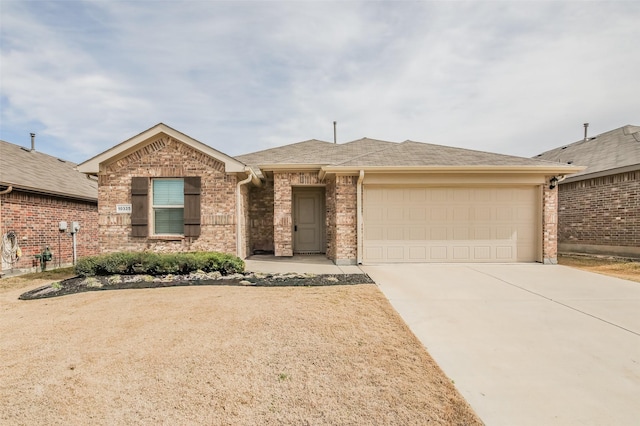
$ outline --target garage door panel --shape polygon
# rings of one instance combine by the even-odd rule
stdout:
[[[413,203],[421,204],[427,201],[427,192],[425,188],[411,188],[407,190],[410,202]]]
[[[453,230],[453,240],[468,240],[469,238],[469,228],[467,227],[454,227]]]
[[[386,236],[387,237],[383,239],[390,240],[404,240],[404,229],[401,227],[395,227],[391,226],[387,228]]]
[[[453,259],[457,261],[467,261],[471,260],[469,256],[469,247],[467,246],[454,246],[452,247],[453,255]]]
[[[430,257],[431,258],[426,260],[437,261],[445,261],[447,258],[447,247],[445,246],[432,246],[429,251]]]
[[[412,227],[407,230],[408,231],[405,240],[411,240],[416,241],[426,240],[427,236],[426,227],[422,226],[423,227]]]
[[[364,187],[364,262],[486,262],[535,261],[538,248],[538,225],[541,213],[538,208],[539,191],[534,187],[523,188],[418,188]]]
[[[408,253],[410,261],[423,262],[427,260],[427,247],[423,246],[420,246],[416,247],[408,247],[409,253]]]
[[[426,220],[427,216],[426,208],[422,207],[423,208],[409,208],[408,211],[408,220],[414,222],[423,222]]]
[[[513,247],[509,246],[500,246],[496,247],[496,259],[500,261],[507,261],[513,258],[515,255],[513,251]]]
[[[404,260],[404,247],[402,246],[391,246],[387,248],[387,258],[391,261],[400,261]]]
[[[481,226],[473,228],[474,234],[474,239],[479,240],[488,240],[492,238],[491,231],[491,227],[487,226]]]
[[[490,246],[477,246],[475,247],[474,248],[474,260],[491,260],[491,251],[492,251]]]
[[[447,228],[443,227],[431,227],[430,230],[430,240],[447,240]]]

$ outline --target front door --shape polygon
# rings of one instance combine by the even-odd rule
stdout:
[[[293,194],[294,212],[294,253],[302,254],[307,253],[322,253],[324,246],[323,229],[324,217],[323,210],[324,188],[294,188]]]

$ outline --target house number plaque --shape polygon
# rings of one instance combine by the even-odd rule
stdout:
[[[130,204],[117,204],[116,207],[116,213],[121,214],[130,214],[132,211],[132,205]]]

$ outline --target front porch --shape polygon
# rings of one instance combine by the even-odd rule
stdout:
[[[271,274],[282,273],[317,274],[331,274],[335,275],[342,274],[362,274],[363,272],[358,265],[337,265],[323,254],[316,254],[314,255],[296,255],[289,257],[284,257],[272,255],[253,255],[245,259],[245,270],[251,272],[258,272]]]
[[[356,196],[357,176],[325,176],[322,180],[317,172],[274,172],[268,175],[265,183],[260,187],[250,188],[248,207],[248,256],[255,254],[273,253],[275,257],[290,258],[297,255],[318,254],[340,265],[355,265],[357,252],[356,214],[357,210]]]

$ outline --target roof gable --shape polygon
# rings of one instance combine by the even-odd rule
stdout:
[[[153,142],[159,136],[163,134],[181,142],[225,164],[225,171],[231,173],[245,171],[245,164],[211,147],[188,136],[160,122],[159,124],[117,145],[78,165],[78,170],[83,173],[92,174],[98,174],[101,165],[113,162],[125,157],[135,151]]]
[[[0,141],[0,184],[4,186],[11,186],[15,189],[47,194],[64,197],[95,201],[98,197],[98,187],[96,179],[91,179],[76,170],[76,164],[33,150],[28,149],[5,141]]]
[[[587,166],[585,170],[572,176],[572,179],[580,176],[609,171],[636,166],[640,169],[640,127],[629,125],[606,132],[593,137],[556,148],[533,157],[563,164],[573,164]]]

